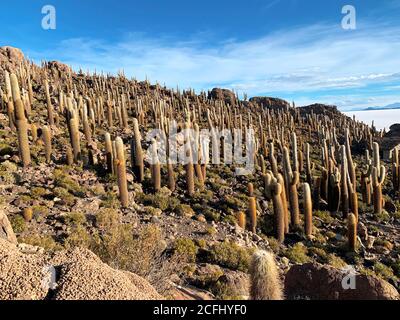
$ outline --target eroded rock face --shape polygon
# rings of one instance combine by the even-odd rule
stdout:
[[[4,47],[0,47],[0,56],[3,56],[4,59],[8,59],[9,61],[17,64],[23,61],[24,59],[24,55],[20,49],[8,46],[2,46]]]
[[[288,272],[285,279],[285,294],[288,299],[300,299],[298,298],[317,300],[395,300],[399,299],[399,294],[395,288],[387,282],[374,276],[356,275],[356,288],[345,290],[342,285],[342,281],[346,273],[332,267],[314,263],[308,263],[306,264],[293,266]]]
[[[17,299],[40,300],[46,299],[65,300],[143,300],[164,299],[146,280],[130,272],[116,270],[103,263],[97,256],[88,250],[78,248],[66,251],[60,251],[54,254],[45,253],[41,251],[25,255],[16,245],[0,238],[0,300],[12,300]],[[47,284],[52,285],[51,281],[46,281],[48,274],[49,266],[53,266],[55,271],[56,285],[50,289]]]
[[[270,97],[253,97],[248,100],[253,104],[257,104],[265,108],[283,110],[281,109],[285,110],[287,109],[291,106],[290,103],[282,99]]]
[[[231,90],[218,88],[215,88],[209,93],[208,98],[210,99],[217,100],[221,100],[231,105],[235,105],[237,100],[235,94]]]
[[[17,240],[9,220],[7,216],[4,211],[0,209],[0,239],[3,239],[8,241],[14,244],[17,244]]]

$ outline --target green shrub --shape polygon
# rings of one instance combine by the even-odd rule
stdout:
[[[72,212],[64,216],[64,220],[66,224],[77,226],[75,225],[80,225],[86,222],[86,217],[84,213],[80,212]]]
[[[25,231],[26,227],[26,223],[24,219],[21,215],[16,214],[16,215],[11,216],[10,221],[12,227],[14,232],[17,233],[21,233]]]
[[[180,238],[175,241],[174,248],[175,252],[181,256],[185,258],[185,260],[189,263],[193,263],[196,261],[196,257],[198,250],[198,249],[196,245],[193,241],[192,239],[186,238]]]
[[[28,244],[33,246],[37,246],[46,249],[44,250],[54,251],[61,250],[63,249],[62,245],[56,242],[51,236],[45,235],[28,235],[30,236],[25,236],[18,239],[19,243],[23,243]]]
[[[210,253],[211,255],[211,261],[221,266],[234,270],[239,270],[247,273],[250,264],[251,256],[254,250],[242,247],[233,242],[225,241],[226,242],[219,243],[213,246]]]
[[[308,250],[306,246],[300,242],[298,243],[297,243],[292,247],[285,250],[284,255],[292,262],[298,264],[303,264],[309,262],[311,259],[307,256]]]

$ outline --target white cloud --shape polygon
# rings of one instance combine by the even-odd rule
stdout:
[[[292,93],[296,96],[303,94],[311,101],[311,93],[323,90],[361,88],[367,85],[400,80],[400,60],[398,56],[400,49],[400,27],[381,27],[370,25],[361,26],[355,31],[343,31],[339,25],[315,25],[294,30],[282,30],[258,39],[243,41],[232,39],[210,46],[205,38],[190,39],[184,42],[171,38],[154,38],[141,34],[128,34],[124,39],[114,43],[109,43],[99,39],[69,39],[64,41],[56,48],[50,52],[34,52],[30,54],[32,58],[39,60],[44,58],[61,60],[77,68],[116,73],[119,69],[124,69],[125,74],[141,79],[148,78],[152,81],[158,81],[172,87],[191,87],[197,89],[209,89],[214,86],[228,87],[254,95],[271,92],[277,95]]]

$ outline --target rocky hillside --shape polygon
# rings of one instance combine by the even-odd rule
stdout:
[[[282,284],[282,296],[288,299],[396,299],[398,295],[400,271],[400,217],[399,208],[400,169],[397,150],[388,163],[380,159],[380,133],[341,114],[335,107],[320,105],[297,108],[282,99],[263,97],[242,101],[229,90],[215,89],[210,92],[176,91],[157,85],[127,79],[124,75],[108,76],[76,72],[60,62],[49,62],[37,66],[25,60],[19,50],[4,46],[0,51],[0,220],[0,288],[0,299],[243,299],[263,297],[254,295],[253,255],[261,249],[273,253],[278,272],[276,281]],[[199,133],[200,129],[211,129],[211,142],[225,141],[214,134],[220,129],[239,130],[244,136],[253,129],[255,135],[249,138],[256,146],[250,157],[256,165],[249,175],[236,175],[237,164],[223,164],[223,155],[229,147],[219,147],[216,156],[205,153],[207,142]],[[166,158],[164,145],[145,139],[150,129],[159,129],[167,137],[175,125],[177,129],[176,141],[190,160],[184,164],[150,162],[151,157]],[[54,266],[57,286],[53,289],[39,287],[43,266]],[[348,266],[353,268],[360,286],[350,292],[341,288],[341,281]],[[201,151],[199,159],[193,158],[194,150]],[[187,127],[194,130],[186,136]]]

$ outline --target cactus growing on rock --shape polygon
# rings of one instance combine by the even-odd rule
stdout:
[[[240,211],[237,215],[237,219],[239,227],[243,229],[244,231],[246,227],[246,216],[244,212],[242,211]]]

